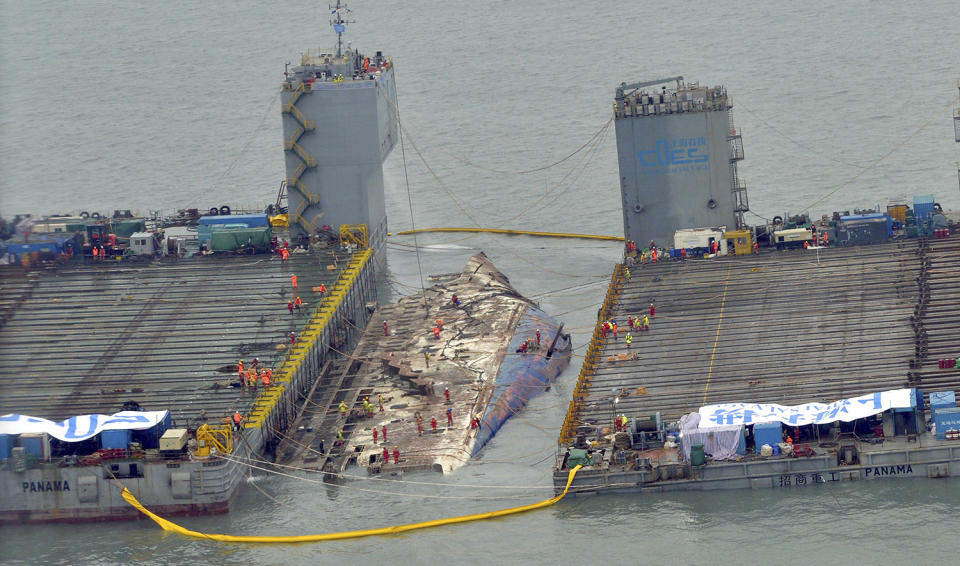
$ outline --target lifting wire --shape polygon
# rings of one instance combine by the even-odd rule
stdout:
[[[406,138],[414,151],[434,179],[460,211],[465,216],[472,221],[475,225],[479,226],[480,224],[460,203],[450,190],[442,181],[433,169],[425,159],[412,138],[407,131]],[[543,272],[551,273],[573,278],[594,277],[575,274],[565,273],[552,270],[540,265],[535,264],[515,251],[510,247],[498,241],[498,245],[508,253],[520,260]],[[399,112],[398,115],[398,123],[402,139],[405,131],[403,124],[399,119]],[[410,205],[412,209],[412,200],[410,200]],[[408,191],[408,201],[410,198]]]
[[[158,516],[145,508],[125,486],[121,493],[125,501],[158,524],[164,531],[173,532],[186,536],[224,542],[278,543],[315,542],[393,534],[434,527],[495,518],[548,507],[563,499],[567,494],[574,479],[581,466],[579,465],[570,470],[564,489],[560,494],[550,499],[535,503],[506,509],[475,514],[394,526],[362,530],[313,535],[272,536],[254,536],[210,534],[189,530]]]
[[[401,125],[399,106],[394,104],[397,116],[397,121],[399,133],[402,160],[405,182],[408,204],[410,214],[411,226],[415,229],[415,222],[407,167],[405,155],[404,133]],[[428,311],[424,287],[423,274],[421,260],[416,235],[414,235],[414,242],[416,249],[416,253],[419,276],[419,281],[424,300],[424,310]],[[384,99],[390,101],[390,97],[385,95]],[[383,88],[378,85],[378,89]]]
[[[815,150],[808,146],[792,138],[766,121],[757,113],[753,111],[743,103],[742,99],[737,101],[737,106],[741,107],[759,121],[766,126],[784,138],[801,148],[813,154],[834,162],[840,164],[860,169],[864,169],[865,165],[840,160]]]
[[[937,115],[932,117],[899,143],[893,147],[888,151],[849,179],[837,185],[826,194],[801,210],[801,212],[807,212],[811,209],[836,193],[846,186],[852,183],[861,176],[867,172],[873,169],[888,157],[908,143],[923,130],[935,121],[941,118]],[[952,98],[950,102],[947,106],[953,106]]]
[[[582,145],[577,149],[563,158],[548,165],[528,170],[518,171],[503,171],[475,164],[456,154],[449,153],[447,154],[467,165],[478,169],[505,175],[523,175],[546,170],[560,164],[574,156],[588,146],[592,141],[603,133],[613,121],[613,116],[607,122]]]
[[[251,134],[244,146],[243,146],[235,159],[230,163],[226,169],[214,183],[214,187],[220,184],[226,176],[240,160],[240,158],[246,150],[247,150],[254,139],[256,134],[263,125],[267,117],[271,114],[274,104],[280,96],[280,92],[278,92],[271,100],[266,111],[260,121],[260,122]]]
[[[223,459],[249,468],[267,473],[314,484],[326,485],[371,494],[405,497],[413,497],[444,500],[506,500],[523,498],[528,496],[523,494],[517,495],[485,496],[454,496],[417,493],[408,493],[365,488],[347,484],[332,484],[320,478],[310,478],[269,468],[265,466],[281,466],[268,462],[262,462],[266,465],[258,465],[245,460],[226,455],[220,455]],[[432,484],[435,488],[439,484]]]
[[[588,277],[597,278],[597,276],[574,274],[559,272],[534,263],[515,251],[510,247],[498,242],[501,248],[521,261],[541,271],[572,278],[581,278]],[[433,176],[454,203],[461,211],[467,217],[476,224],[479,225],[476,219],[471,216],[462,206],[449,190],[440,180],[430,167],[426,163],[413,141],[411,139],[410,143],[412,147],[424,163]]]

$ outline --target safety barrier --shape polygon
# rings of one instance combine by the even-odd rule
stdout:
[[[295,396],[297,387],[309,381],[312,376],[307,375],[307,360],[314,361],[322,356],[323,340],[324,335],[329,329],[332,320],[342,307],[346,308],[349,293],[374,254],[371,250],[362,250],[353,255],[346,268],[341,271],[336,282],[316,307],[311,317],[299,335],[296,345],[289,350],[286,358],[277,370],[273,384],[270,388],[260,390],[244,424],[245,428],[261,428],[265,433],[276,427],[264,427],[276,415],[278,406],[283,398],[292,404]]]
[[[570,442],[574,439],[581,420],[584,406],[589,392],[590,384],[601,359],[603,345],[601,341],[601,329],[604,322],[610,319],[624,283],[624,268],[623,264],[617,264],[614,269],[604,302],[601,308],[590,343],[586,352],[579,376],[573,392],[573,397],[564,420],[558,440],[558,444],[565,444]]]
[[[564,498],[581,466],[578,465],[571,469],[563,492],[553,498],[535,503],[506,509],[481,513],[372,529],[311,535],[265,536],[210,534],[189,530],[168,520],[162,518],[148,510],[140,503],[125,486],[121,493],[125,501],[158,524],[165,531],[174,532],[184,536],[224,542],[257,543],[288,543],[317,542],[396,534],[416,530],[496,518],[526,512],[551,506]]]

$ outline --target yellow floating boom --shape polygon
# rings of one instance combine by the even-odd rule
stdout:
[[[409,531],[447,525],[495,518],[547,507],[563,499],[581,466],[579,465],[570,470],[565,488],[562,493],[550,499],[535,503],[511,508],[482,513],[372,529],[311,535],[275,536],[263,536],[208,534],[186,529],[153,513],[145,508],[125,486],[122,491],[122,497],[131,505],[157,523],[163,530],[191,537],[227,542],[260,543],[284,543],[317,542],[403,533]]]
[[[545,237],[566,238],[595,239],[613,241],[624,241],[623,237],[616,236],[570,233],[560,233],[518,230],[487,228],[442,227],[437,228],[424,228],[412,230],[407,230],[395,233],[398,235],[409,235],[417,233],[438,232],[456,232],[479,233],[492,233],[512,235],[525,235]]]

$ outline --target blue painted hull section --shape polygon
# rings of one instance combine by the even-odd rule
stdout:
[[[495,380],[495,388],[482,419],[481,428],[471,455],[476,455],[493,437],[509,418],[523,409],[530,399],[544,391],[569,364],[571,352],[570,336],[564,333],[558,338],[550,355],[547,350],[561,329],[561,323],[533,306],[529,306],[518,322]],[[535,338],[537,329],[541,332],[542,349],[520,353],[516,352],[526,340]]]

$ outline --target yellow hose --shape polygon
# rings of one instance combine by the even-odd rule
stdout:
[[[276,536],[263,536],[208,534],[186,529],[153,513],[145,508],[125,486],[120,494],[127,502],[158,524],[163,530],[191,537],[227,542],[264,543],[285,543],[316,542],[394,534],[415,530],[488,519],[530,511],[550,506],[564,498],[580,467],[579,465],[570,470],[565,488],[562,493],[550,499],[531,504],[499,510],[475,514],[394,526],[362,530],[310,535]]]
[[[596,239],[614,241],[624,241],[623,237],[603,235],[584,234],[574,233],[559,233],[504,229],[484,228],[442,227],[438,228],[424,228],[413,230],[407,230],[395,233],[398,235],[409,235],[417,233],[434,232],[459,232],[482,233],[492,233],[514,235],[526,235],[546,237],[569,238]]]

